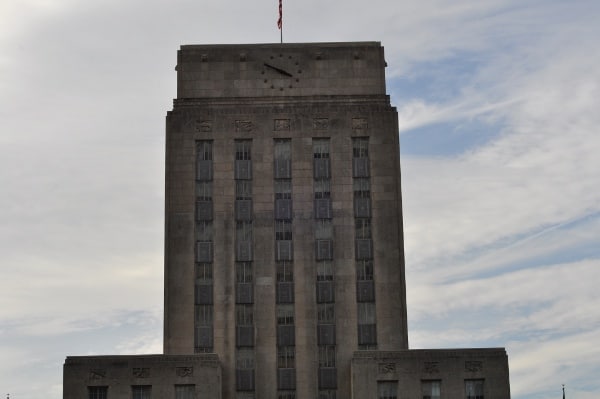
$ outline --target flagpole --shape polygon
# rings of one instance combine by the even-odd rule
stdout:
[[[283,43],[283,30],[282,11],[282,0],[279,0],[278,7],[278,12],[279,12],[277,24],[280,31],[280,43]]]

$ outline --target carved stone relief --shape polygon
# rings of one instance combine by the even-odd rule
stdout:
[[[393,373],[396,371],[396,364],[394,363],[379,363],[378,366],[378,371],[380,374],[384,374]]]
[[[329,127],[329,119],[327,118],[315,118],[313,121],[313,128],[316,130],[327,130]]]
[[[290,120],[288,119],[275,119],[274,122],[274,130],[277,131],[286,131],[290,130]]]
[[[138,378],[148,378],[150,374],[149,370],[151,369],[147,368],[134,368],[133,367],[132,372],[133,377]]]
[[[102,379],[106,377],[106,370],[104,369],[92,369],[89,374],[89,378],[92,380]]]
[[[212,121],[208,120],[197,120],[196,123],[196,130],[200,132],[211,132],[212,130]]]
[[[235,123],[235,128],[236,132],[251,132],[253,129],[253,125],[252,121],[246,120],[236,120]]]
[[[353,118],[352,121],[352,129],[357,130],[366,129],[368,126],[368,122],[366,118]]]
[[[440,372],[439,367],[439,362],[435,361],[431,361],[429,362],[424,362],[424,372],[427,373],[438,373]]]
[[[177,367],[176,370],[176,375],[180,377],[189,377],[193,375],[193,367]]]
[[[483,362],[481,361],[465,361],[465,371],[471,372],[475,372],[482,371],[483,367]]]

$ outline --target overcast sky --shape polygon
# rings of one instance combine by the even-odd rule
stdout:
[[[410,348],[507,347],[513,399],[561,398],[561,384],[566,384],[568,399],[600,398],[600,240],[600,1],[534,0],[370,0],[284,0],[284,42],[381,40],[386,52],[388,92],[399,112]],[[183,44],[279,42],[276,0],[1,0],[0,13],[0,396],[10,393],[12,399],[62,398],[62,364],[66,355],[158,353],[162,351],[164,151],[164,118],[176,94],[176,50]]]

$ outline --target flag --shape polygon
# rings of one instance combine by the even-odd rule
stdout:
[[[279,0],[279,17],[277,23],[278,29],[282,30],[282,0]]]

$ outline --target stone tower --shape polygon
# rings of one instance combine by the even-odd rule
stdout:
[[[383,48],[376,42],[349,43],[181,46],[177,59],[177,99],[167,117],[165,291],[165,354],[216,352],[221,360],[224,398],[248,397],[267,398],[350,398],[350,363],[355,350],[407,350],[406,312],[397,114],[386,95]]]

